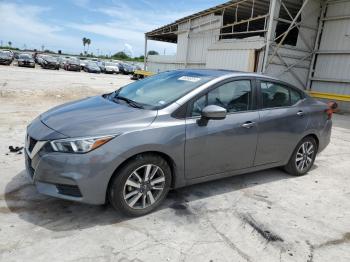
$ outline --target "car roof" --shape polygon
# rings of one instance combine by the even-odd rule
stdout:
[[[176,71],[183,71],[191,73],[196,73],[213,77],[217,77],[228,76],[237,77],[241,76],[254,77],[264,78],[267,79],[281,81],[277,79],[272,77],[256,73],[245,72],[241,71],[230,70],[222,69],[179,69]]]

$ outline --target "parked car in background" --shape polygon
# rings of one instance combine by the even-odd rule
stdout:
[[[85,66],[90,62],[91,62],[91,61],[84,59],[80,59],[80,64],[81,70],[84,70]]]
[[[18,59],[20,54],[20,52],[16,51],[13,52],[13,57],[14,59]]]
[[[40,65],[41,65],[43,61],[42,56],[43,58],[43,54],[41,54],[35,53],[33,59],[34,57],[35,63],[36,63]]]
[[[13,59],[13,54],[7,51],[0,51],[0,64],[5,65],[10,65],[12,63]]]
[[[103,61],[98,61],[97,64],[99,67],[101,71],[101,73],[105,73],[106,69],[105,71],[105,62]]]
[[[64,69],[64,67],[69,58],[67,57],[60,56],[57,58],[59,65],[59,67],[63,69]]]
[[[101,73],[101,71],[99,67],[96,62],[89,62],[84,66],[84,70],[85,72],[94,73]]]
[[[118,63],[112,62],[105,62],[105,73],[111,74],[116,73],[116,74],[119,73],[119,67]]]
[[[132,68],[133,68],[133,72],[135,72],[137,70],[142,70],[141,66],[140,66],[136,64],[131,64]]]
[[[300,176],[305,174],[312,168],[317,153],[321,152],[330,142],[332,122],[332,112],[326,104],[316,100],[303,91],[277,79],[252,73],[231,72],[226,70],[170,70],[127,85],[114,92],[100,96],[91,97],[54,108],[40,115],[27,128],[25,159],[28,176],[41,193],[65,199],[94,204],[103,204],[107,201],[118,210],[128,215],[135,216],[147,214],[160,205],[170,189],[231,176],[270,168],[283,167],[291,175]]]
[[[134,70],[132,66],[126,63],[119,63],[119,72],[126,75],[131,74],[133,74]]]
[[[35,68],[35,62],[32,56],[28,54],[22,54],[24,53],[20,54],[19,55],[17,61],[19,67],[28,67]]]
[[[68,71],[80,71],[81,69],[80,64],[80,60],[77,58],[70,58],[69,60],[68,58],[64,65],[64,69]]]
[[[42,60],[41,67],[45,69],[52,69],[59,70],[60,65],[56,57],[51,56],[47,55],[43,55],[45,56],[42,56]]]

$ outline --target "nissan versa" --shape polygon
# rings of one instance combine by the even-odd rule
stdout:
[[[218,70],[176,70],[162,73],[127,85],[112,93],[87,98],[56,107],[42,114],[27,127],[26,144],[26,165],[29,176],[40,193],[56,197],[92,204],[103,204],[108,201],[118,210],[128,215],[136,216],[148,213],[156,208],[171,189],[234,175],[281,166],[292,175],[300,176],[308,172],[313,164],[317,153],[323,150],[330,143],[331,127],[331,113],[326,104],[315,100],[299,89],[273,78],[255,74]]]

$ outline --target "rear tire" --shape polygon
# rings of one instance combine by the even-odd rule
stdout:
[[[141,216],[149,213],[156,209],[159,206],[166,196],[170,188],[171,182],[171,170],[167,162],[160,156],[152,154],[145,154],[143,155],[139,155],[128,162],[116,173],[111,182],[108,192],[108,198],[113,207],[117,210],[128,216]]]
[[[301,176],[306,174],[312,167],[315,160],[316,155],[317,151],[317,144],[314,138],[310,136],[303,138],[298,144],[295,149],[287,165],[285,167],[284,165],[284,170],[288,173],[294,176]]]

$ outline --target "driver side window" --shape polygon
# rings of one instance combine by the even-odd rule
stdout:
[[[191,116],[200,116],[202,111],[205,106],[210,105],[216,105],[222,107],[226,109],[228,113],[246,111],[251,109],[252,89],[250,80],[238,80],[236,81],[228,82],[212,90],[203,96],[196,100],[195,100],[193,104]]]

